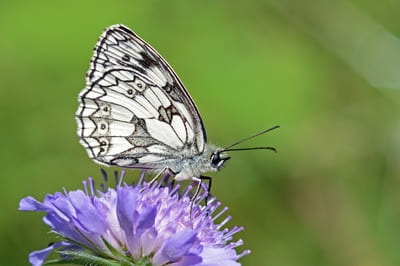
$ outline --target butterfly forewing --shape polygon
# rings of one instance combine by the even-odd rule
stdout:
[[[106,29],[101,36],[96,45],[90,68],[87,74],[86,86],[79,95],[80,106],[76,114],[78,125],[78,134],[81,143],[86,149],[90,157],[98,162],[103,164],[137,168],[163,168],[168,161],[178,160],[184,153],[188,156],[203,152],[206,141],[206,136],[199,112],[182,83],[167,62],[149,45],[129,29],[122,25],[115,25]]]

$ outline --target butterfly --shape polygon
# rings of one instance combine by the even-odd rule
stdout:
[[[212,178],[203,176],[203,173],[220,170],[229,158],[225,152],[229,151],[251,149],[275,149],[271,147],[264,147],[233,149],[232,147],[244,141],[278,127],[271,128],[237,142],[225,148],[219,148],[208,143],[202,119],[196,106],[180,79],[163,57],[153,48],[126,26],[118,24],[106,28],[100,37],[95,47],[89,70],[86,75],[86,86],[79,94],[79,107],[76,113],[76,119],[78,126],[78,135],[80,142],[85,148],[90,158],[102,165],[155,170],[171,173],[176,181],[191,180],[199,181],[207,179],[210,183]]]

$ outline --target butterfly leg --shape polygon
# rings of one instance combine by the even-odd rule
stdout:
[[[165,167],[149,182],[149,186],[151,186],[162,174],[167,172],[172,173],[173,173],[171,169],[169,167]],[[144,189],[143,187],[140,191],[140,192],[144,190]]]
[[[150,186],[163,174],[167,172],[171,173],[172,172],[169,167],[164,167],[149,183]]]
[[[207,204],[209,197],[211,189],[212,182],[212,178],[207,176],[200,176],[200,178],[204,183],[204,180],[207,180],[208,181],[207,190],[207,195],[205,199],[205,206],[207,206]]]
[[[204,182],[204,180],[207,180],[208,182],[207,190],[207,194],[205,198],[205,206],[207,206],[207,204],[211,188],[212,182],[212,178],[210,177],[204,176],[200,176],[200,178],[197,178],[193,180],[199,181],[195,192],[191,199],[190,212],[190,216],[191,218],[193,203],[194,205],[194,201],[198,195],[200,191],[202,182]]]

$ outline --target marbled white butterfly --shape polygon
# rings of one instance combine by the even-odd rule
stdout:
[[[232,147],[248,139],[266,132],[277,127],[269,129],[235,143],[226,148],[218,148],[207,143],[206,134],[199,112],[189,94],[176,74],[159,53],[127,27],[119,24],[108,27],[101,35],[95,47],[89,71],[86,76],[86,86],[79,94],[80,105],[76,113],[80,143],[85,147],[91,159],[101,164],[131,168],[149,169],[172,173],[176,181],[189,180],[200,181],[204,179],[211,181],[209,177],[201,176],[205,172],[219,170],[230,157],[226,156],[226,151],[250,149],[274,149],[270,147],[265,147],[234,149]]]

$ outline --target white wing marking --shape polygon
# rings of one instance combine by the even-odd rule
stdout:
[[[100,99],[104,101],[116,104],[118,104],[127,108],[132,112],[134,113],[134,115],[140,118],[154,118],[154,115],[151,113],[140,104],[136,101],[123,95],[114,92],[110,90],[109,90],[106,95],[101,97]]]
[[[120,159],[116,159],[112,156],[107,156],[104,158],[108,161],[113,161],[113,163],[121,167],[128,167],[137,164],[137,161],[133,159],[126,158]]]
[[[87,98],[85,100],[85,105],[80,107],[80,109],[78,109],[78,113],[80,113],[82,117],[86,117],[101,118],[106,117],[110,119],[121,120],[119,121],[130,122],[133,117],[133,113],[128,109],[122,106],[110,103],[106,103],[102,101],[97,101]],[[104,111],[106,108],[107,112]]]
[[[162,157],[155,155],[151,154],[147,154],[149,155],[146,155],[138,159],[139,163],[141,163],[145,164],[150,163],[150,164],[163,159]]]
[[[121,81],[129,82],[134,80],[134,76],[132,72],[125,70],[119,70],[117,71],[113,71],[109,74],[111,74],[117,79]],[[109,75],[108,73],[107,77]]]
[[[107,152],[107,156],[112,155],[118,155],[126,151],[126,150],[134,147],[126,138],[122,137],[115,137],[111,138],[111,143],[109,143],[109,147]]]
[[[158,109],[162,104],[158,98],[150,88],[149,88],[145,90],[144,95],[147,99],[154,107]]]
[[[145,121],[148,132],[153,138],[173,148],[181,148],[183,145],[183,143],[176,134],[169,124],[163,122],[156,119],[146,119]]]
[[[83,105],[80,106],[77,113],[83,114],[81,115],[83,116],[88,116],[92,115],[98,110],[98,106],[95,102],[95,101],[91,99],[87,99],[86,98],[85,103],[84,107]]]
[[[195,142],[194,141],[194,133],[191,127],[188,123],[189,122],[185,122],[185,126],[187,131],[188,142],[191,143]]]
[[[187,139],[186,129],[184,124],[180,116],[176,115],[175,114],[172,118],[171,125],[174,130],[182,142],[185,143]]]
[[[111,136],[128,136],[132,135],[135,130],[135,125],[132,123],[127,123],[119,121],[114,120],[108,124],[108,132],[105,132],[103,135],[106,133]]]
[[[81,95],[79,96],[83,97],[83,94],[85,98],[94,99],[95,99],[103,95],[104,93],[105,92],[100,89],[95,87],[93,87],[93,89],[89,91],[82,91]]]
[[[162,72],[162,70],[158,68],[152,67],[151,67],[149,72],[148,75],[151,80],[155,81],[155,83],[161,87],[163,87],[165,86],[167,82],[172,82],[172,78],[166,73]]]
[[[155,108],[146,98],[141,95],[136,95],[134,99],[136,101],[140,104],[150,113],[151,113],[154,118],[158,118],[159,113],[158,112]]]
[[[192,129],[195,128],[193,124],[194,122],[192,118],[192,117],[187,109],[183,104],[178,102],[174,102],[174,104],[177,109],[185,118],[189,123]]]
[[[134,116],[132,112],[128,109],[122,106],[109,103],[107,105],[110,109],[110,113],[109,118],[113,119],[127,122],[131,122]],[[100,103],[100,108],[102,108],[102,106]],[[96,117],[97,115],[93,116]]]
[[[78,126],[78,130],[81,131],[82,136],[89,136],[95,131],[96,127],[96,126],[93,121],[87,118],[86,119],[78,120],[79,122]]]
[[[80,140],[81,145],[83,145],[86,149],[87,147],[87,152],[90,158],[93,158],[97,156],[100,152],[100,148],[99,144],[100,144],[98,140],[93,138],[86,138]]]
[[[164,92],[161,91],[160,88],[156,87],[157,86],[152,86],[151,89],[161,102],[164,108],[170,107],[171,103],[167,97],[165,96]]]
[[[135,129],[135,124],[129,123],[113,120],[108,121],[104,119],[100,120],[100,119],[93,118],[83,117],[82,120],[85,127],[82,133],[84,137],[90,137],[105,136],[106,134],[110,136],[128,136],[132,135]]]
[[[147,148],[149,152],[159,154],[170,154],[170,150],[168,150],[166,146],[159,145],[155,144],[157,145],[152,145]]]

